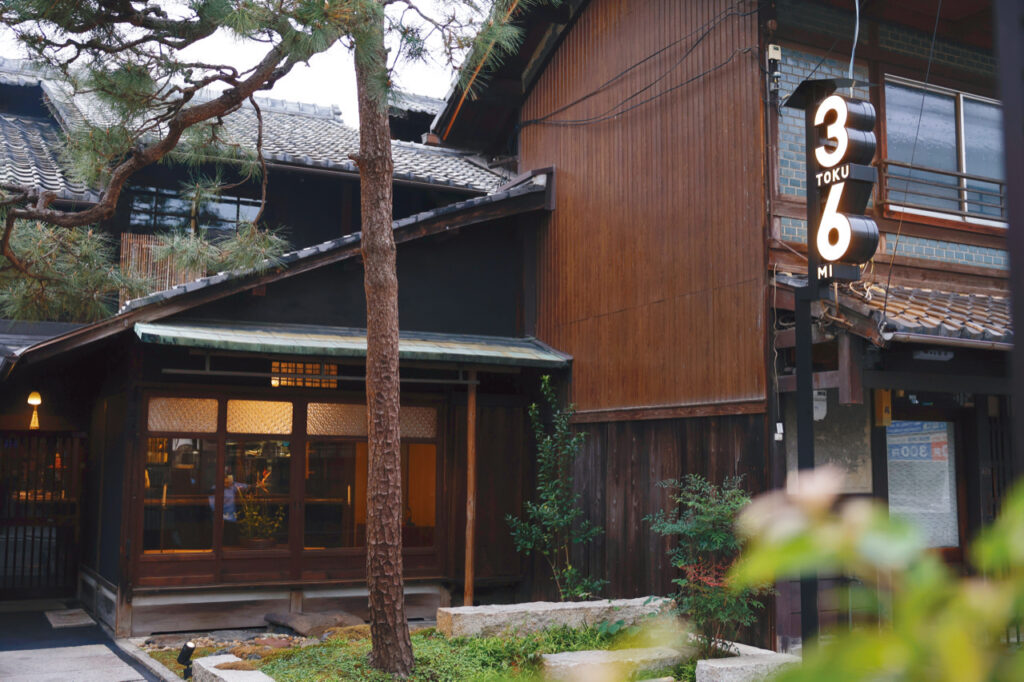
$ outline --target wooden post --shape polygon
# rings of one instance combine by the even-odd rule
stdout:
[[[476,478],[476,370],[469,370],[469,382],[467,408],[467,481],[466,514],[465,561],[465,577],[463,605],[472,607],[474,596],[474,560],[475,540]]]

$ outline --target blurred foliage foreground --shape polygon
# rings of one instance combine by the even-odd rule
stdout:
[[[859,625],[823,636],[816,645],[805,647],[803,665],[785,671],[778,680],[917,680],[940,681],[1024,680],[1024,653],[1015,637],[1008,642],[1008,632],[1019,627],[1024,609],[1024,485],[1005,499],[999,518],[972,542],[970,553],[972,576],[960,577],[936,552],[927,550],[922,537],[910,523],[889,516],[886,507],[865,499],[850,500],[835,509],[842,474],[829,468],[803,474],[789,494],[779,491],[756,498],[740,515],[739,530],[750,539],[745,554],[730,574],[733,585],[739,588],[808,575],[844,575],[856,580],[850,596],[854,609],[864,614]]]

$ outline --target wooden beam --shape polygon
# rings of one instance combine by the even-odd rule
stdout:
[[[696,405],[671,405],[643,406],[615,409],[581,411],[574,414],[571,419],[572,424],[646,420],[657,419],[666,419],[737,415],[742,414],[761,414],[767,411],[766,401],[762,400],[750,400]]]
[[[467,479],[466,512],[465,565],[465,572],[463,606],[472,606],[474,602],[474,585],[475,569],[474,565],[476,498],[477,491],[476,468],[476,384],[477,373],[475,369],[471,369],[468,373],[469,382],[467,408]]]
[[[863,384],[870,388],[879,388],[900,389],[912,391],[929,391],[959,393],[977,393],[995,395],[1007,395],[1011,393],[1011,383],[1009,377],[998,377],[974,375],[940,374],[900,371],[864,370],[863,375]]]
[[[838,345],[839,405],[860,405],[864,403],[861,375],[862,344],[859,338],[855,338],[848,333],[844,333],[839,336]]]
[[[776,332],[775,345],[776,349],[790,348],[795,347],[795,329],[791,328]],[[812,344],[819,344],[829,342],[835,339],[834,334],[824,333],[815,326],[812,330]]]
[[[838,388],[840,383],[839,371],[833,370],[813,373],[813,390],[827,389]],[[796,392],[796,375],[787,375],[778,377],[778,387],[780,392]]]

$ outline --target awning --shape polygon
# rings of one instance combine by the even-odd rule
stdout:
[[[236,322],[182,321],[183,322],[136,323],[133,329],[142,342],[200,349],[298,356],[366,357],[366,331],[362,329],[289,324],[264,324]],[[526,338],[409,332],[401,332],[399,344],[400,360],[548,368],[567,367],[572,357],[553,349],[533,338]]]

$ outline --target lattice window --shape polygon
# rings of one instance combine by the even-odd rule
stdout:
[[[227,432],[232,433],[269,434],[290,434],[292,430],[292,403],[251,400],[229,400],[227,406]]]
[[[309,403],[307,410],[307,434],[322,436],[340,436],[367,437],[366,406],[361,404]]]
[[[318,436],[338,436],[367,437],[366,406],[361,404],[315,403],[310,402],[307,409],[307,434]],[[417,439],[432,439],[436,437],[437,429],[437,410],[432,407],[412,407],[402,406],[400,410],[400,434],[402,438]]]
[[[214,399],[180,398],[153,398],[149,401],[148,420],[148,430],[155,432],[212,433],[217,432],[217,421],[218,401]]]
[[[338,368],[337,364],[319,363],[287,362],[272,361],[272,370],[271,385],[275,387],[296,387],[336,389],[338,384],[336,379],[323,378],[338,375]]]

